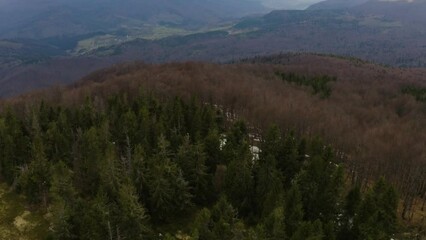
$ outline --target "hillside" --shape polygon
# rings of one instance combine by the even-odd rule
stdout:
[[[11,184],[18,175],[18,191],[43,210],[46,203],[53,204],[49,211],[52,215],[50,234],[61,239],[68,231],[91,240],[114,236],[126,236],[136,240],[141,232],[146,236],[170,233],[166,239],[203,236],[207,239],[229,239],[237,235],[245,239],[253,235],[258,239],[282,239],[284,234],[298,240],[311,236],[323,239],[336,235],[337,239],[348,239],[348,233],[378,239],[383,236],[411,239],[417,234],[424,234],[425,170],[424,148],[425,132],[421,129],[425,124],[424,102],[416,101],[416,96],[402,92],[406,86],[424,89],[425,70],[389,68],[367,63],[360,60],[308,54],[289,54],[247,59],[238,63],[221,65],[208,63],[132,64],[119,65],[93,73],[72,86],[35,92],[1,102],[0,133],[13,139],[1,146],[2,178]],[[400,205],[394,190],[379,177],[383,176],[400,194]],[[337,224],[355,219],[355,228]],[[21,164],[27,165],[16,176],[9,168],[16,169]],[[30,146],[19,151],[9,150],[18,144]],[[291,218],[283,218],[283,212],[296,211]],[[361,197],[357,198],[342,189],[350,189]],[[219,141],[220,136],[226,136],[225,148]],[[346,205],[347,199],[355,199],[355,205]],[[35,157],[28,165],[25,161],[30,155]],[[50,185],[37,185],[37,181],[44,181]],[[253,146],[260,148],[261,152],[254,152]],[[382,219],[375,213],[389,216]],[[220,230],[224,223],[230,228]],[[337,215],[345,218],[336,220]]]
[[[344,240],[426,240],[426,0],[293,0],[0,0],[0,240]]]
[[[58,1],[48,0],[38,0],[34,1],[22,0],[4,0],[0,9],[0,38],[23,38],[40,39],[58,36],[74,36],[97,32],[110,32],[122,29],[129,31],[139,31],[150,25],[163,25],[186,29],[199,28],[203,26],[216,24],[223,21],[255,13],[259,13],[265,10],[259,3],[244,0],[212,1],[205,0],[201,1],[188,0],[184,1],[158,0],[147,0],[143,1],[129,0],[120,1],[110,0],[94,0],[90,1],[74,0],[62,0]]]
[[[327,1],[322,1],[318,3],[312,5],[307,8],[307,10],[321,10],[340,9],[345,9],[360,5],[369,1],[371,0],[325,0]]]
[[[372,1],[351,8],[337,10],[275,11],[262,16],[245,17],[235,22],[218,28],[197,30],[183,29],[179,26],[164,25],[131,33],[127,31],[91,33],[72,37],[63,36],[39,40],[12,40],[2,41],[0,45],[0,81],[2,85],[0,96],[8,96],[45,86],[73,82],[92,71],[111,64],[134,60],[152,63],[160,63],[191,60],[196,61],[225,62],[234,61],[242,58],[273,54],[281,52],[300,52],[332,54],[358,58],[386,65],[402,67],[421,67],[426,65],[426,54],[424,40],[426,36],[426,20],[423,14],[426,10],[426,1],[407,2],[403,1],[392,2]],[[49,69],[61,69],[61,71],[46,71]]]
[[[35,56],[43,50],[46,57],[63,56],[72,56],[84,54],[92,50],[116,45],[138,39],[159,39],[170,36],[178,36],[207,31],[228,26],[237,19],[244,16],[263,13],[267,11],[260,3],[249,0],[215,1],[206,0],[202,1],[188,0],[184,1],[166,0],[147,0],[143,1],[129,0],[120,1],[112,0],[94,0],[88,1],[76,0],[37,0],[33,1],[25,0],[5,0],[0,3],[0,39],[6,42],[18,42],[27,52],[22,51],[4,44],[0,44],[0,68],[7,66],[3,62],[14,64],[18,63],[25,64],[29,61],[20,61],[24,58]],[[39,56],[34,62],[46,60],[44,56]],[[52,49],[56,50],[53,54]]]

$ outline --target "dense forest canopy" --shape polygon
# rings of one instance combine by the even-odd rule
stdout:
[[[59,239],[151,238],[182,239],[310,239],[366,239],[413,238],[424,230],[423,210],[425,201],[425,186],[422,132],[413,127],[422,123],[423,105],[410,95],[404,94],[402,80],[384,78],[382,82],[370,82],[366,69],[374,76],[379,72],[384,76],[395,76],[394,70],[352,60],[350,79],[342,72],[329,76],[327,69],[348,63],[343,59],[327,64],[321,56],[310,59],[310,65],[324,64],[322,70],[306,71],[297,64],[290,65],[285,56],[246,60],[243,64],[222,65],[195,63],[152,65],[137,63],[117,66],[94,73],[73,86],[34,93],[2,102],[0,119],[1,177],[11,191],[6,196],[17,193],[26,196],[26,200],[43,220],[38,235]],[[406,142],[397,141],[397,136],[410,136]],[[288,62],[288,66],[264,63]]]
[[[342,163],[333,149],[317,138],[297,139],[292,132],[283,132],[276,126],[272,126],[256,140],[252,136],[252,128],[245,122],[232,118],[220,108],[205,104],[197,99],[161,98],[143,92],[134,99],[123,93],[103,99],[87,98],[81,106],[71,107],[54,106],[43,102],[32,105],[23,115],[8,108],[0,117],[0,177],[16,191],[25,195],[30,203],[48,213],[50,226],[46,235],[50,239],[180,239],[185,236],[189,239],[298,239],[389,239],[399,232],[397,217],[398,194],[383,178],[362,194],[359,183],[350,187],[345,181]],[[262,150],[256,159],[251,150],[256,145]]]
[[[324,0],[225,0],[0,0],[0,240],[158,240],[422,240],[426,238],[426,70],[426,16],[426,0]],[[272,10],[283,6],[300,9],[317,2],[305,10]]]

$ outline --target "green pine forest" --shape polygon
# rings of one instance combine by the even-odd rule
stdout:
[[[89,240],[142,239],[189,239],[200,240],[221,239],[358,240],[371,239],[378,240],[391,238],[400,231],[397,218],[398,197],[396,192],[383,178],[365,190],[345,183],[345,172],[334,150],[318,138],[297,138],[289,131],[282,131],[276,125],[264,130],[261,135],[254,137],[249,123],[231,118],[221,109],[193,98],[186,100],[176,97],[159,97],[143,91],[135,98],[119,93],[103,101],[87,98],[81,106],[54,106],[42,101],[20,112],[10,108],[3,111],[0,118],[0,176],[13,192],[25,196],[26,201],[32,208],[45,213],[49,226],[42,235],[46,239],[85,239]],[[261,149],[260,153],[252,152],[255,148]]]

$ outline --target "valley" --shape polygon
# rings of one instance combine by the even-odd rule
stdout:
[[[73,81],[97,68],[93,67],[80,67],[80,63],[97,59],[95,65],[99,66],[126,61],[142,61],[156,63],[178,61],[202,61],[225,62],[234,61],[242,58],[266,55],[282,52],[297,52],[331,54],[359,58],[385,65],[397,67],[423,67],[426,63],[426,46],[423,41],[426,36],[425,20],[420,13],[426,10],[426,4],[421,0],[414,3],[386,2],[367,2],[350,8],[326,10],[290,10],[274,11],[265,15],[248,16],[238,20],[224,18],[220,21],[214,21],[195,27],[184,25],[139,20],[116,30],[100,30],[86,34],[69,36],[64,35],[35,40],[15,39],[3,40],[0,46],[0,81],[7,89],[15,89],[8,94],[0,94],[5,96],[26,90],[17,87],[23,81],[32,83],[32,87],[60,83],[61,76],[66,76],[62,83]],[[65,62],[73,67],[64,69],[65,72],[44,74],[44,70],[49,66],[60,66]],[[401,7],[407,14],[397,13]],[[36,83],[42,78],[44,83]],[[72,79],[67,76],[79,76]]]

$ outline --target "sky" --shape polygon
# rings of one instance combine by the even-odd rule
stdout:
[[[280,9],[304,9],[313,4],[322,1],[320,0],[261,0],[262,3],[266,6],[271,8]]]

